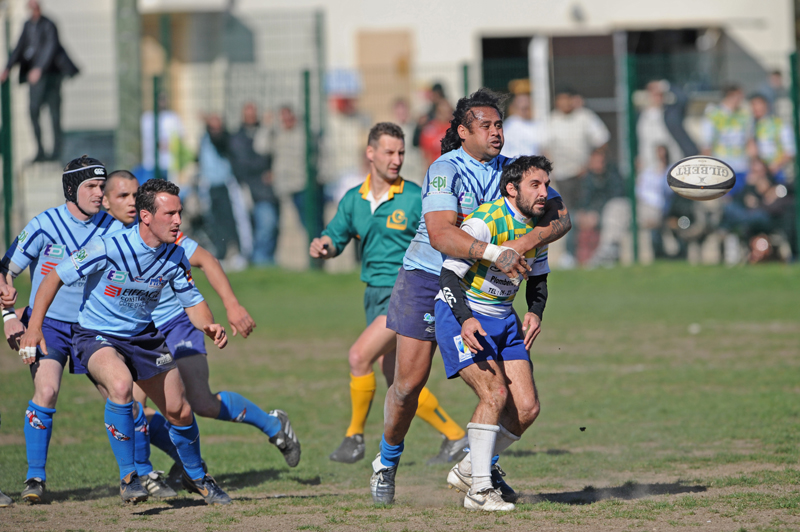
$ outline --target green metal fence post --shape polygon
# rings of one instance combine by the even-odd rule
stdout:
[[[470,86],[469,79],[469,63],[464,63],[462,67],[463,85],[463,93],[465,97],[469,96],[469,90]]]
[[[4,232],[6,248],[10,247],[12,242],[12,231],[13,183],[12,145],[11,114],[11,81],[9,76],[0,87],[0,120],[2,120],[2,133],[0,137],[0,148],[2,152],[3,187],[4,201]],[[9,18],[6,12],[5,23],[5,33],[6,49],[10,50],[9,45],[10,27]]]
[[[153,76],[153,123],[154,135],[153,139],[154,147],[154,177],[161,180],[162,176],[160,166],[160,132],[159,121],[160,117],[159,100],[161,87],[160,86],[160,76]]]
[[[798,52],[794,51],[790,56],[791,86],[791,96],[793,107],[793,123],[796,153],[800,153],[800,121],[800,75],[798,63]],[[794,162],[794,184],[796,205],[795,213],[796,248],[800,254],[800,186],[800,158],[795,157]]]
[[[628,128],[627,129],[629,175],[628,176],[628,194],[631,206],[631,231],[633,247],[633,259],[634,263],[638,262],[639,254],[637,210],[636,193],[636,158],[637,152],[636,121],[634,101],[634,94],[637,79],[636,72],[637,63],[635,54],[627,54],[626,61],[626,71],[627,88],[626,111]]]
[[[316,157],[316,139],[312,130],[311,87],[311,73],[306,69],[303,73],[304,120],[305,140],[306,179],[305,200],[305,224],[308,236],[308,242],[317,237],[318,221],[320,217],[319,208]],[[312,260],[310,264],[312,269],[322,269],[321,260]]]

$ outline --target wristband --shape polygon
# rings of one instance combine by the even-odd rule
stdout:
[[[11,309],[4,309],[2,313],[4,323],[11,320],[12,319],[16,319],[16,314],[14,308],[9,308]]]
[[[500,247],[496,245],[492,244],[488,244],[485,250],[482,258],[489,261],[493,263],[498,259],[502,251]]]

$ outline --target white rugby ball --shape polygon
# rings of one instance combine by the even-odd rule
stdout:
[[[667,173],[667,182],[671,189],[677,194],[687,199],[704,201],[716,199],[724,195],[732,189],[736,182],[736,176],[734,171],[727,163],[715,158],[701,155],[688,157],[679,161],[671,167]]]

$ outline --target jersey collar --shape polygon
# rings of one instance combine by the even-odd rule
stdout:
[[[154,253],[161,249],[161,248],[167,244],[163,244],[163,243],[156,248],[153,248],[146,244],[141,237],[140,232],[139,224],[137,223],[131,226],[132,238],[134,239],[135,245],[146,251],[150,253]]]
[[[387,200],[392,199],[395,194],[400,194],[403,192],[404,184],[404,179],[399,175],[398,178],[391,184],[389,188]],[[363,199],[367,200],[371,190],[371,174],[368,174],[364,182],[360,187],[359,192]]]
[[[486,169],[490,169],[488,168],[496,169],[496,163],[499,157],[497,156],[486,162],[482,163],[473,157],[464,150],[462,145],[458,150],[462,156],[464,160],[468,161],[474,165]]]
[[[517,212],[508,200],[508,199],[504,197],[504,201],[507,209],[514,219],[523,224],[527,224],[532,220],[529,218],[525,218],[522,214]]]

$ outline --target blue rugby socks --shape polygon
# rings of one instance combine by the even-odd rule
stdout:
[[[202,479],[205,474],[202,467],[202,460],[200,450],[199,430],[196,421],[193,416],[192,424],[184,427],[178,427],[170,424],[169,434],[172,441],[177,449],[181,461],[188,476],[193,480]]]
[[[26,480],[32,478],[40,478],[44,481],[46,477],[45,469],[49,445],[52,433],[52,417],[56,413],[55,409],[40,407],[31,400],[25,414],[24,435],[25,435],[28,469]]]
[[[141,478],[153,471],[153,467],[149,460],[150,456],[150,440],[148,423],[144,411],[144,406],[138,402],[138,414],[134,421],[134,459],[137,473]]]
[[[217,419],[225,421],[241,422],[249,424],[258,428],[270,437],[278,433],[281,427],[280,421],[277,417],[269,415],[256,405],[249,400],[238,393],[226,391],[217,393],[221,402],[220,412]]]
[[[387,468],[398,466],[404,447],[404,441],[397,445],[391,445],[387,443],[384,436],[382,436],[380,446],[380,460],[382,465]]]
[[[119,466],[121,480],[131,473],[136,471],[134,459],[135,452],[133,406],[133,402],[125,404],[117,404],[108,399],[106,403],[104,420],[111,447]]]
[[[150,443],[170,456],[176,463],[182,463],[175,445],[170,438],[169,428],[170,424],[162,414],[155,412],[149,423]]]

